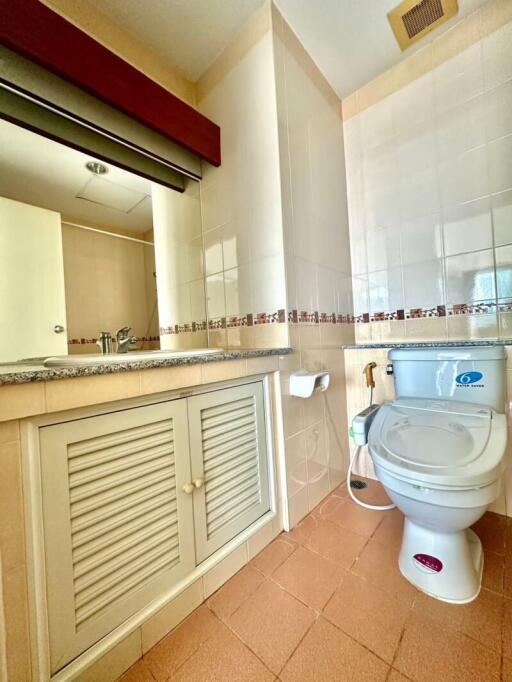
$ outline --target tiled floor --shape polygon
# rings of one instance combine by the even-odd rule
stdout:
[[[398,511],[378,513],[359,508],[348,498],[345,487],[336,490],[291,533],[283,533],[126,673],[122,682],[162,682],[169,680],[232,682],[276,680],[290,682],[339,680],[397,682],[406,680],[456,682],[512,681],[512,520],[489,513],[475,526],[485,548],[484,588],[476,601],[464,606],[448,605],[421,594],[400,575],[397,565],[403,519]],[[364,491],[357,491],[361,499],[382,504],[385,497],[378,484],[373,483]]]

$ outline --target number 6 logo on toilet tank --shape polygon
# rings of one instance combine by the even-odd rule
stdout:
[[[456,384],[460,387],[467,386],[476,387],[480,387],[484,385],[479,383],[482,378],[483,380],[483,373],[476,371],[469,371],[459,374],[456,378]]]

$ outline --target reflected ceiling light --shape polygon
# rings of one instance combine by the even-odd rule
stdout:
[[[86,163],[86,168],[91,172],[96,175],[103,175],[108,173],[108,168],[104,164],[94,161],[90,161]]]

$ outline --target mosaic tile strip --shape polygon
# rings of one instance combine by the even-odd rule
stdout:
[[[207,320],[192,322],[188,324],[178,325],[174,325],[160,329],[160,335],[170,335],[188,332],[214,330],[229,328],[244,327],[249,327],[266,324],[286,323],[286,312],[283,308],[271,313],[262,312],[258,313],[248,313],[243,316],[231,316]]]
[[[76,339],[78,338],[68,339],[68,345],[85,345],[96,344],[98,340],[97,338],[89,338],[91,339],[84,338]],[[146,336],[142,337],[137,337],[140,342],[154,342],[160,340],[160,336]],[[113,340],[115,343],[115,336]]]

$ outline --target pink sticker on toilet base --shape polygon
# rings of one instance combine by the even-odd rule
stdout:
[[[434,573],[439,573],[443,569],[443,565],[441,561],[437,558],[433,556],[426,554],[419,553],[414,555],[414,560],[424,568]]]

